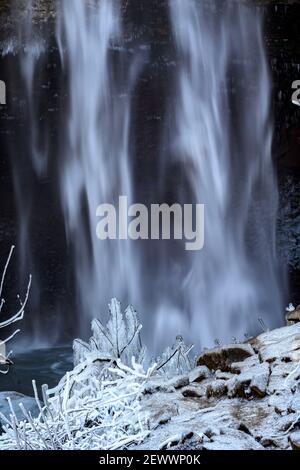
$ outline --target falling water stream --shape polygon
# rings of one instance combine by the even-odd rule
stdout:
[[[166,247],[166,241],[160,242],[155,249],[155,276],[145,260],[149,244],[140,245],[130,240],[99,241],[96,236],[96,208],[101,203],[118,204],[119,196],[128,196],[128,203],[145,201],[135,200],[137,196],[132,147],[132,95],[139,72],[138,60],[125,51],[120,0],[64,0],[57,3],[56,36],[62,66],[63,86],[66,90],[67,104],[59,130],[58,164],[55,171],[60,203],[64,219],[68,246],[74,255],[74,276],[76,280],[76,311],[73,316],[85,336],[91,319],[103,314],[111,297],[117,297],[124,302],[138,306],[146,325],[148,341],[154,348],[170,342],[179,333],[204,345],[211,345],[218,336],[224,341],[258,331],[258,316],[270,327],[280,324],[282,308],[282,289],[276,252],[277,185],[271,157],[272,123],[270,112],[271,86],[263,40],[261,15],[256,8],[236,1],[200,0],[168,0],[172,44],[176,47],[173,80],[168,89],[170,105],[168,111],[169,127],[162,121],[161,136],[165,143],[157,153],[154,168],[161,169],[153,176],[163,189],[168,185],[166,175],[176,169],[183,177],[173,191],[178,203],[205,203],[205,243],[203,251],[184,253],[184,241]],[[31,128],[36,129],[33,83],[38,54],[24,50],[21,66],[31,107]],[[32,164],[38,176],[47,172],[49,155],[37,149],[35,132],[31,134]],[[26,211],[20,211],[20,224],[27,234]],[[27,27],[23,33],[29,42],[30,32]],[[20,241],[25,251],[26,241]],[[22,207],[23,192],[19,198]]]
[[[195,201],[205,203],[205,245],[203,250],[192,257],[186,277],[182,280],[184,301],[184,309],[190,320],[187,330],[197,332],[203,341],[210,342],[221,335],[228,339],[256,331],[258,317],[262,317],[269,328],[280,323],[282,312],[282,287],[280,283],[275,244],[277,200],[277,187],[271,155],[272,127],[270,112],[270,100],[271,86],[262,34],[262,19],[255,7],[233,1],[225,2],[210,0],[169,0],[171,20],[178,56],[176,84],[175,123],[170,138],[173,158],[180,163]],[[159,319],[159,329],[163,330],[168,318]],[[181,315],[179,325],[185,321]]]
[[[106,310],[108,302],[114,296],[125,302],[137,302],[139,293],[138,279],[138,269],[130,241],[99,241],[96,236],[96,208],[101,203],[118,204],[119,196],[127,196],[129,204],[132,200],[132,180],[129,143],[130,109],[130,93],[134,79],[134,64],[127,63],[128,70],[123,71],[122,62],[120,3],[116,1],[106,0],[86,2],[79,0],[65,0],[59,4],[61,8],[58,15],[57,37],[63,64],[67,67],[69,75],[69,113],[66,119],[64,157],[61,167],[60,182],[62,204],[65,215],[67,234],[75,249],[75,261],[81,323],[86,327],[87,321],[98,316],[101,311]],[[113,57],[114,51],[121,52],[121,57]]]

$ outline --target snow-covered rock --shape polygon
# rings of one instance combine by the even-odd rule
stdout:
[[[255,347],[259,352],[260,357],[262,361],[272,362],[278,359],[295,362],[300,360],[300,323],[295,323],[294,325],[288,326],[264,333],[257,337],[255,343]]]
[[[25,423],[17,423],[10,417],[11,424],[6,426],[0,440],[0,449],[26,449],[28,439],[33,449],[157,449],[244,449],[248,450],[265,449],[296,449],[299,445],[300,419],[300,323],[264,333],[256,338],[252,338],[250,343],[233,344],[206,351],[198,358],[198,366],[193,368],[188,355],[189,350],[181,340],[163,354],[160,360],[147,369],[133,358],[129,362],[130,338],[138,339],[139,327],[131,310],[129,319],[134,319],[131,336],[120,324],[126,317],[121,317],[118,304],[114,302],[114,315],[118,319],[118,331],[122,333],[123,343],[115,336],[115,346],[102,351],[101,342],[104,336],[108,338],[115,333],[112,326],[94,325],[98,341],[93,336],[89,343],[76,342],[76,365],[53,390],[43,389],[43,404],[41,413],[33,421],[29,414]],[[134,347],[139,358],[141,350],[140,342],[136,340]],[[122,349],[116,346],[122,344]]]
[[[289,437],[289,441],[294,451],[295,450],[300,450],[300,431],[296,431],[298,432],[291,433]]]
[[[295,308],[287,310],[286,317],[287,325],[292,325],[295,323],[300,322],[300,305],[299,305]]]
[[[211,374],[211,373],[208,368],[209,367],[203,366],[197,366],[199,367],[195,367],[189,374],[189,379],[190,383],[196,382],[200,382],[208,378]]]
[[[245,359],[254,355],[254,351],[250,344],[231,344],[225,346],[212,349],[204,351],[198,358],[197,365],[202,366],[206,366],[210,369],[213,370],[230,371],[230,366],[234,363],[242,361]]]

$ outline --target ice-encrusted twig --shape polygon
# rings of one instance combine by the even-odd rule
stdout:
[[[17,296],[19,300],[20,306],[16,313],[9,315],[8,319],[0,322],[0,329],[3,329],[20,321],[23,319],[25,310],[28,300],[31,287],[32,280],[32,276],[30,274],[24,301],[21,300],[19,295]],[[5,264],[1,279],[0,286],[0,312],[1,314],[6,300],[2,298],[3,289],[8,268],[10,262],[15,248],[16,247],[12,246]],[[5,374],[9,372],[9,368],[12,364],[9,358],[9,354],[4,356],[3,350],[1,355],[0,353],[0,364],[5,366],[7,370],[0,370],[0,373]],[[20,329],[17,329],[4,339],[0,340],[0,345],[4,346],[17,335],[20,331]]]
[[[3,290],[3,287],[6,275],[7,270],[12,256],[13,252],[15,248],[15,246],[12,246],[9,253],[4,269],[2,274],[0,288],[0,298],[1,298]]]
[[[52,394],[51,389],[48,394],[48,404],[42,407],[37,396],[36,386],[34,385],[36,400],[39,404],[40,416],[34,419],[26,411],[22,404],[20,406],[27,422],[17,422],[13,407],[10,422],[10,428],[6,428],[6,433],[12,437],[11,430],[13,431],[13,439],[17,447],[23,449],[25,445],[24,431],[33,449],[71,449],[98,448],[101,442],[104,449],[120,449],[134,442],[140,442],[150,433],[146,428],[145,418],[141,413],[139,402],[144,388],[143,384],[152,373],[154,369],[153,367],[142,374],[140,368],[136,365],[131,368],[118,361],[116,368],[111,368],[111,375],[120,368],[126,374],[119,379],[117,374],[114,386],[103,381],[97,389],[87,389],[87,395],[81,398],[78,392],[86,383],[86,378],[81,382],[79,373],[77,384],[79,388],[73,391],[73,396],[68,398],[70,391],[68,387],[70,383],[66,380],[64,388]],[[7,434],[5,439],[0,438],[0,448],[6,448]],[[88,425],[90,440],[87,448],[85,430]],[[94,393],[95,399],[89,400]],[[77,409],[73,408],[73,404],[77,405]],[[111,396],[112,390],[116,396]],[[112,421],[114,426],[109,426]],[[86,422],[89,416],[90,421]]]

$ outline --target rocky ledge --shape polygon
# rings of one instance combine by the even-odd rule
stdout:
[[[158,377],[151,380],[145,388],[141,406],[149,412],[149,427],[152,431],[148,439],[137,448],[142,449],[170,448],[175,449],[247,449],[295,449],[300,450],[300,323],[293,320],[289,326],[263,333],[245,343],[228,345],[205,351],[198,359],[198,367],[188,374],[176,377],[167,382]]]
[[[0,436],[0,449],[25,449],[28,436],[33,449],[102,448],[101,443],[108,449],[125,449],[222,450],[267,450],[271,449],[300,450],[300,323],[295,310],[287,315],[288,326],[264,333],[243,343],[231,344],[204,351],[197,359],[196,367],[182,375],[160,374],[156,363],[144,374],[142,366],[134,361],[131,368],[107,355],[103,349],[92,349],[96,336],[103,347],[100,336],[105,329],[97,330],[97,322],[93,324],[93,341],[88,344],[78,340],[74,345],[75,370],[66,374],[54,390],[43,389],[44,409],[37,399],[38,410],[33,399],[11,393],[7,402],[6,393],[0,395],[0,416],[5,433]],[[18,409],[19,402],[23,403],[33,416],[40,413],[33,425],[28,413],[10,418],[13,408]],[[47,428],[59,432],[60,438],[54,443],[52,431],[47,435]],[[111,315],[121,306],[114,300],[111,305]],[[17,419],[24,420],[26,415],[30,422],[14,424]],[[64,415],[70,420],[68,427],[64,429]],[[108,429],[103,431],[105,421]],[[89,440],[84,439],[88,432]],[[111,418],[114,428],[112,432]]]

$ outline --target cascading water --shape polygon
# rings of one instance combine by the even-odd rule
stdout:
[[[192,255],[186,277],[182,279],[183,315],[162,312],[157,319],[158,336],[174,323],[174,331],[182,330],[205,345],[211,345],[215,337],[229,340],[233,337],[243,338],[243,334],[257,332],[259,316],[263,318],[268,327],[278,324],[282,315],[282,287],[278,273],[275,246],[277,191],[271,156],[272,128],[270,117],[270,83],[262,35],[262,21],[255,8],[235,1],[193,0],[169,0],[171,21],[178,54],[174,132],[169,137],[172,144],[173,162],[179,163],[186,178],[188,190],[192,192],[194,202],[205,204],[205,245],[203,250]],[[187,192],[187,187],[179,189],[179,199],[183,199]]]
[[[34,99],[35,73],[37,69],[38,62],[41,56],[45,51],[45,39],[35,35],[33,16],[33,0],[27,0],[26,7],[26,12],[24,20],[20,25],[19,36],[19,42],[24,45],[21,54],[21,74],[24,80],[25,86],[26,96],[28,107],[28,117],[31,123],[35,124],[30,129],[31,151],[32,165],[35,172],[39,177],[45,174],[47,169],[47,159],[48,153],[45,146],[41,146],[38,129],[36,123],[38,120],[38,113],[36,107],[37,104]]]
[[[63,160],[61,164],[60,189],[68,236],[75,250],[75,265],[79,299],[79,312],[82,328],[86,328],[91,318],[98,317],[101,311],[105,311],[110,298],[114,296],[125,302],[137,303],[139,292],[137,280],[137,267],[131,243],[125,240],[117,241],[99,241],[96,236],[96,210],[98,205],[104,203],[118,204],[119,195],[127,196],[129,204],[132,199],[132,186],[129,151],[130,103],[129,89],[134,81],[134,65],[123,73],[122,66],[122,58],[115,56],[122,55],[122,48],[119,44],[122,33],[119,2],[108,0],[86,2],[81,0],[65,0],[59,4],[57,35],[62,60],[68,71],[69,79],[69,109],[66,121],[66,138],[63,149]]]
[[[43,76],[40,56],[45,44],[41,37],[35,38],[32,17],[28,16],[21,27],[20,40],[27,45],[21,52],[21,70],[26,93],[28,129],[25,157],[19,159],[20,150],[14,159],[14,177],[19,211],[20,245],[27,256],[34,243],[29,238],[40,192],[40,179],[49,178],[41,205],[59,193],[55,204],[62,207],[69,246],[74,249],[74,267],[67,254],[65,261],[74,272],[78,293],[77,311],[66,326],[78,324],[81,337],[89,329],[90,319],[103,315],[111,296],[136,306],[142,316],[150,347],[159,349],[180,334],[203,345],[211,345],[214,339],[229,340],[258,330],[257,317],[262,317],[269,328],[279,323],[282,312],[282,288],[275,248],[277,197],[276,180],[271,158],[272,127],[270,117],[270,83],[263,43],[261,18],[255,8],[233,0],[169,0],[170,20],[177,57],[169,61],[168,70],[174,69],[175,87],[167,90],[170,105],[168,117],[172,124],[163,128],[164,120],[155,115],[162,124],[162,135],[170,128],[167,142],[159,152],[151,150],[148,155],[136,155],[131,146],[132,101],[139,65],[136,49],[127,47],[122,28],[121,0],[62,0],[57,2],[56,34],[63,70],[53,69],[63,77],[58,86]],[[202,251],[189,253],[184,250],[185,241],[162,241],[98,240],[96,236],[96,207],[104,202],[117,206],[120,195],[128,196],[128,203],[153,202],[205,203],[205,244]],[[59,126],[45,120],[42,133],[40,115],[45,102],[50,109],[56,106]],[[47,144],[52,127],[59,143],[48,151]],[[33,273],[36,283],[44,266],[41,252],[35,249],[41,269]],[[152,126],[145,97],[145,119],[137,118],[146,126]],[[30,175],[23,186],[23,169],[28,163],[30,158]],[[137,160],[148,174],[136,175]],[[139,50],[151,50],[147,44],[138,44]],[[65,250],[64,239],[56,251]],[[177,182],[170,188],[169,175]],[[159,70],[157,62],[149,73]],[[33,289],[34,296],[43,289]],[[49,93],[41,96],[41,88]],[[59,310],[59,319],[66,313]],[[131,44],[140,40],[138,34]],[[28,0],[29,12],[33,1]]]
[[[35,182],[46,175],[48,154],[47,147],[47,136],[45,130],[44,121],[40,114],[40,102],[38,98],[43,78],[43,62],[45,55],[47,40],[41,33],[34,20],[34,0],[25,0],[20,13],[20,3],[16,1],[11,1],[11,22],[15,21],[15,34],[8,43],[6,55],[17,59],[13,59],[14,65],[10,79],[11,87],[14,91],[11,101],[12,113],[15,117],[15,138],[13,143],[9,143],[11,154],[11,162],[16,213],[18,221],[16,235],[13,241],[16,243],[19,260],[19,276],[21,280],[28,276],[28,272],[32,273],[33,281],[30,299],[30,309],[32,313],[26,322],[31,332],[31,345],[40,346],[43,341],[44,334],[41,330],[41,317],[35,313],[40,311],[40,279],[37,258],[34,254],[32,239],[37,231],[33,221],[37,215],[37,204],[35,198]],[[22,90],[21,98],[17,95],[16,90]],[[23,337],[18,343],[22,343]]]

